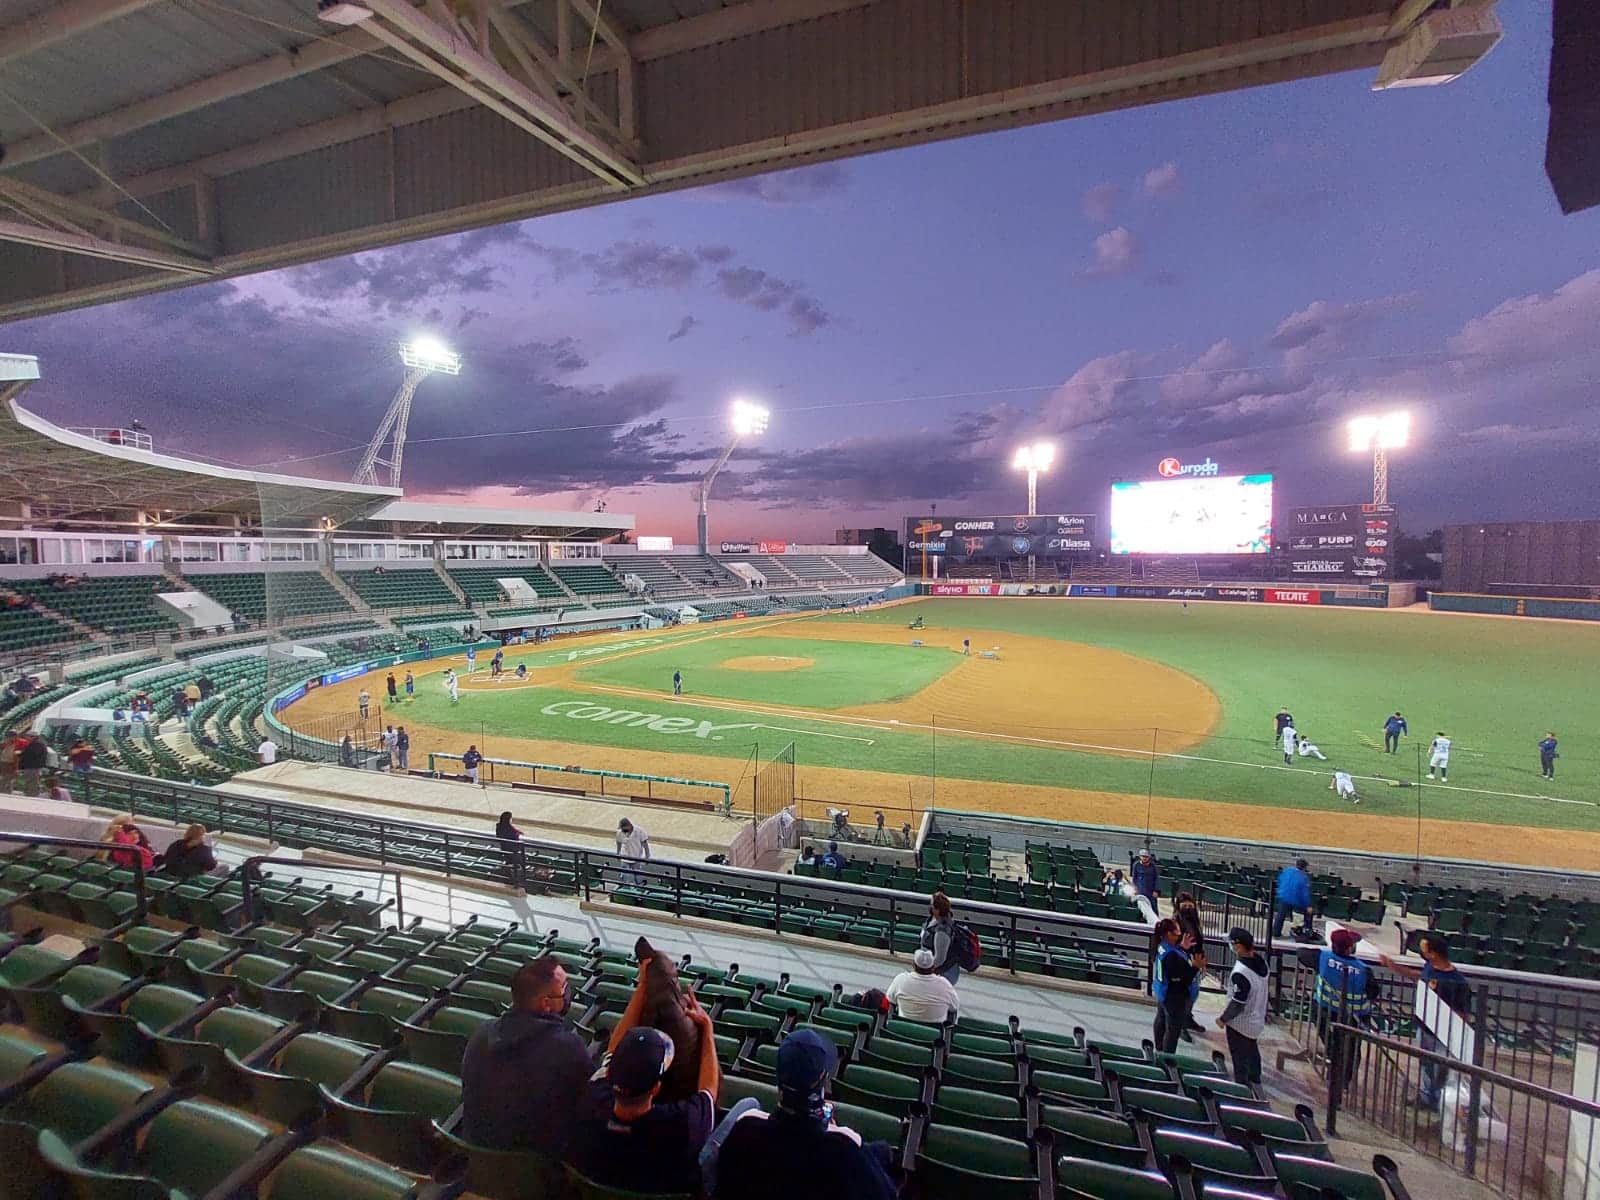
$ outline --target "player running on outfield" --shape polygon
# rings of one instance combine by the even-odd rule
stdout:
[[[1432,780],[1436,769],[1438,771],[1441,781],[1448,782],[1448,766],[1452,740],[1442,731],[1438,731],[1430,746],[1430,755],[1427,779]]]

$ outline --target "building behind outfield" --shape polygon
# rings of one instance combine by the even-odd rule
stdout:
[[[1600,520],[1453,525],[1444,529],[1442,591],[1460,593],[1535,595],[1600,599]]]

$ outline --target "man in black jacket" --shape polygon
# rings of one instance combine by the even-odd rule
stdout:
[[[462,1064],[463,1134],[470,1143],[492,1149],[537,1151],[557,1161],[566,1153],[592,1066],[584,1042],[564,1025],[563,1017],[570,1005],[566,973],[558,959],[547,955],[523,966],[512,979],[512,1007],[502,1017],[478,1027],[468,1043]]]

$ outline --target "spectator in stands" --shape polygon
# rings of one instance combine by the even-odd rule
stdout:
[[[51,775],[47,781],[47,794],[50,799],[57,802],[68,803],[74,802],[75,798],[66,783],[65,777],[58,773]]]
[[[1261,1081],[1261,1059],[1258,1040],[1265,1026],[1269,996],[1267,962],[1255,950],[1252,933],[1241,927],[1235,927],[1228,935],[1235,959],[1227,980],[1228,1000],[1216,1023],[1225,1030],[1234,1081],[1244,1085],[1259,1085]]]
[[[520,894],[523,890],[523,871],[522,850],[519,843],[523,836],[522,831],[513,824],[513,813],[508,810],[502,812],[498,819],[495,833],[506,861],[508,881]]]
[[[170,846],[161,860],[161,868],[167,874],[186,879],[205,874],[216,869],[217,863],[214,853],[206,841],[207,831],[203,825],[191,824],[187,829],[183,838]]]
[[[955,950],[955,923],[951,904],[946,893],[939,889],[930,898],[930,914],[921,931],[920,938],[920,948],[931,951],[935,961],[934,971],[954,986],[961,973]]]
[[[131,870],[137,862],[147,872],[154,868],[155,856],[147,836],[134,822],[130,814],[116,819],[108,829],[107,834],[102,840],[110,842],[114,848],[107,851],[107,859],[112,865]]]
[[[279,747],[269,737],[264,737],[257,749],[257,760],[260,765],[270,765],[275,763]]]
[[[1472,993],[1468,980],[1449,959],[1449,944],[1447,936],[1434,930],[1424,930],[1419,937],[1418,951],[1424,963],[1420,970],[1396,961],[1385,954],[1379,954],[1379,962],[1401,976],[1418,981],[1437,996],[1438,1001],[1464,1020],[1470,1020]],[[1434,1112],[1440,1110],[1442,1093],[1448,1081],[1448,1069],[1439,1064],[1424,1062],[1421,1066],[1419,1088],[1415,1103],[1417,1107]],[[1427,1051],[1450,1053],[1428,1025],[1418,1022],[1419,1047]]]
[[[80,774],[87,774],[93,769],[96,755],[95,746],[85,738],[81,736],[75,739],[67,754],[72,772]]]
[[[195,680],[202,699],[208,699],[215,692],[215,687],[214,682],[207,676],[202,674]]]
[[[17,764],[25,794],[29,796],[36,796],[40,794],[42,773],[49,764],[50,756],[50,747],[43,737],[35,735],[25,735],[25,740],[20,747],[17,754]]]
[[[648,834],[644,829],[625,817],[619,821],[615,839],[617,852],[624,860],[636,862],[647,862],[652,857]],[[629,881],[636,885],[643,883],[643,873],[630,870],[627,874]]]
[[[469,780],[475,784],[479,782],[479,768],[482,760],[482,756],[473,743],[462,756],[463,770]]]
[[[817,860],[819,867],[837,874],[846,864],[846,859],[839,853],[837,841],[830,840],[827,845],[827,850]]]
[[[1192,894],[1186,892],[1176,895],[1173,918],[1178,922],[1183,943],[1204,947],[1205,937],[1197,902]],[[1193,1041],[1191,1033],[1203,1033],[1206,1029],[1193,1019],[1192,1012],[1182,1033],[1183,1041]]]
[[[461,1065],[463,1134],[470,1143],[491,1149],[536,1151],[556,1162],[567,1154],[591,1069],[586,1044],[563,1023],[571,1002],[566,972],[557,958],[547,955],[523,965],[511,979],[512,1005],[501,1017],[480,1026],[469,1039]]]
[[[1119,868],[1109,868],[1104,873],[1102,883],[1102,894],[1108,898],[1125,896],[1127,889],[1127,883],[1124,871]]]
[[[932,950],[919,948],[913,956],[913,971],[900,973],[892,979],[886,994],[901,1019],[941,1025],[959,1008],[958,994],[953,984],[935,972],[936,959]]]
[[[1307,860],[1300,858],[1293,865],[1284,867],[1280,872],[1276,884],[1273,938],[1282,938],[1284,923],[1296,912],[1304,914],[1304,928],[1308,933],[1311,927],[1312,887]]]
[[[1158,1004],[1153,1027],[1153,1038],[1157,1050],[1164,1053],[1175,1053],[1181,1035],[1189,1022],[1200,975],[1206,967],[1203,946],[1184,936],[1174,918],[1162,918],[1155,926],[1153,935],[1156,943],[1156,954],[1152,978],[1152,991]]]
[[[735,1122],[718,1157],[714,1183],[706,1181],[712,1200],[813,1200],[821,1195],[836,1200],[892,1200],[898,1190],[889,1173],[894,1150],[885,1143],[863,1144],[859,1133],[834,1123],[825,1090],[838,1062],[835,1044],[813,1030],[801,1029],[789,1035],[779,1046],[776,1065],[778,1105],[774,1112],[746,1111]]]
[[[189,713],[189,702],[187,694],[183,687],[175,687],[170,696],[174,711],[178,716],[186,718]]]
[[[1328,949],[1309,948],[1300,952],[1300,964],[1316,971],[1312,1001],[1314,1017],[1318,1034],[1330,1059],[1335,1055],[1337,1048],[1330,1044],[1333,1024],[1365,1025],[1371,1016],[1373,1001],[1380,992],[1380,984],[1366,964],[1354,955],[1360,935],[1352,930],[1339,928],[1330,935]],[[1346,1085],[1353,1079],[1358,1059],[1355,1046],[1347,1045],[1343,1051],[1343,1074]]]
[[[397,766],[401,770],[409,770],[409,759],[410,739],[405,727],[401,726],[396,730],[395,749]]]
[[[15,787],[18,770],[18,755],[24,740],[21,734],[8,732],[0,742],[0,792],[11,793]]]
[[[200,703],[203,697],[201,689],[197,681],[192,680],[183,688],[188,710],[191,710]]]
[[[1146,847],[1140,850],[1136,859],[1131,866],[1130,875],[1135,894],[1144,896],[1149,902],[1153,911],[1157,911],[1160,876],[1159,868],[1150,849]]]

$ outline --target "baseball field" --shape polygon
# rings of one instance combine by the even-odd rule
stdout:
[[[1008,812],[1104,824],[1547,865],[1591,866],[1600,859],[1599,724],[1600,629],[1575,623],[1404,612],[1209,603],[984,598],[922,600],[848,614],[801,615],[593,637],[507,650],[507,675],[492,682],[484,654],[452,704],[440,680],[451,659],[420,664],[415,700],[384,716],[411,732],[413,767],[430,751],[459,754],[473,743],[489,757],[612,768],[726,782],[749,793],[749,766],[794,743],[799,793],[817,805],[848,808],[859,822],[881,808],[894,826],[930,807]],[[281,715],[291,724],[352,709],[361,686],[382,693],[371,677],[317,690]],[[1297,755],[1287,766],[1274,740],[1274,715],[1282,705],[1326,759]],[[1453,740],[1448,781],[1427,779],[1427,743],[1441,730]],[[1399,709],[1411,727],[1397,754],[1383,752],[1383,719]],[[1542,778],[1536,743],[1550,730],[1561,740],[1555,781]],[[1334,769],[1353,775],[1361,804],[1341,800],[1331,788]],[[525,661],[525,682],[510,673]]]

